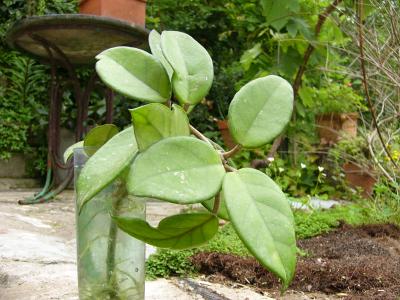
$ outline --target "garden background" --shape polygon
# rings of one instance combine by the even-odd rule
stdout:
[[[348,170],[368,175],[365,180],[375,183],[374,195],[369,187],[364,188],[364,196],[383,199],[393,199],[398,204],[398,166],[400,158],[399,114],[398,45],[398,3],[394,1],[364,1],[362,7],[355,1],[330,1],[296,0],[274,1],[263,0],[239,1],[171,0],[159,1],[149,0],[147,4],[147,28],[160,30],[171,29],[187,32],[207,48],[214,60],[216,79],[209,95],[191,114],[191,121],[208,136],[223,145],[217,120],[225,120],[229,104],[236,91],[249,80],[270,74],[278,74],[293,83],[296,101],[292,122],[282,137],[261,151],[243,151],[235,161],[240,167],[250,165],[264,170],[275,179],[289,196],[306,198],[312,196],[350,200],[358,198],[362,189],[358,189],[358,183],[349,183]],[[32,1],[7,0],[1,5],[0,50],[0,159],[9,159],[13,153],[22,153],[28,158],[28,173],[34,177],[44,176],[46,166],[46,137],[49,75],[48,68],[27,57],[9,49],[5,41],[5,34],[12,23],[28,15],[77,12],[77,1]],[[89,125],[102,124],[105,119],[105,110],[101,93],[94,92],[90,103]],[[127,109],[138,105],[117,95],[115,106],[115,121],[121,128],[131,122]],[[71,93],[66,91],[63,95],[62,127],[72,130],[76,111]],[[360,57],[359,36],[360,28],[363,32],[365,81],[369,92],[368,98],[365,89]],[[78,72],[83,79],[88,73],[84,68]],[[354,123],[354,116],[358,117],[358,129]]]

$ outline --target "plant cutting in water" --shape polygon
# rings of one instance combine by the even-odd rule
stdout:
[[[293,92],[290,84],[282,78],[272,75],[256,79],[248,83],[237,92],[230,105],[228,117],[231,134],[238,145],[227,153],[188,123],[187,113],[207,95],[213,80],[213,63],[207,51],[185,32],[165,31],[160,34],[153,30],[148,37],[152,54],[139,49],[127,47],[117,47],[106,50],[97,56],[96,70],[103,82],[120,93],[132,99],[151,103],[131,110],[132,126],[116,134],[114,125],[103,125],[89,132],[83,146],[101,146],[90,158],[83,168],[76,182],[78,212],[81,213],[94,197],[113,181],[118,180],[127,194],[137,197],[154,198],[178,204],[200,203],[210,211],[206,213],[186,213],[170,216],[162,220],[156,228],[142,219],[128,216],[120,212],[119,203],[112,203],[111,213],[115,223],[119,228],[135,238],[157,247],[176,249],[181,249],[199,246],[212,238],[218,230],[218,218],[230,220],[240,239],[263,266],[280,278],[285,290],[293,278],[296,261],[296,251],[293,216],[287,199],[277,184],[264,173],[251,168],[235,169],[228,160],[242,148],[256,148],[269,143],[284,129],[291,117],[293,102]]]

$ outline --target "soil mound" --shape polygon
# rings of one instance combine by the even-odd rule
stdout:
[[[344,293],[348,295],[345,299],[379,299],[394,300],[399,299],[400,293],[400,228],[393,225],[384,224],[382,225],[368,225],[357,227],[343,225],[335,231],[310,239],[298,241],[298,246],[307,253],[307,257],[300,257],[297,265],[295,278],[289,288],[306,292],[321,292],[329,294]],[[202,252],[195,255],[191,258],[193,263],[202,273],[210,275],[218,275],[213,278],[223,278],[243,284],[250,284],[263,289],[279,288],[279,282],[253,258],[245,258],[227,254]]]

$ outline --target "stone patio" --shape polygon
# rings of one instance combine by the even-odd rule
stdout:
[[[16,203],[20,199],[32,195],[33,190],[0,191],[0,254],[0,300],[69,299],[78,299],[77,292],[77,286],[74,224],[75,220],[73,191],[66,191],[53,202],[45,204],[21,206]],[[146,300],[172,299],[176,300],[209,299],[220,300],[231,299],[255,299],[271,299],[247,288],[231,288],[217,284],[212,284],[196,279],[174,278],[169,280],[163,279],[146,282]],[[181,206],[162,202],[149,202],[147,208],[147,219],[154,225],[162,218],[180,211]],[[148,252],[155,252],[154,248],[148,248]]]

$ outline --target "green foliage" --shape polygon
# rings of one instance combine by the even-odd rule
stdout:
[[[86,153],[90,156],[94,154],[97,150],[99,148],[115,135],[117,134],[119,130],[118,129],[115,125],[111,124],[103,124],[105,125],[98,126],[94,128],[86,134],[83,145],[84,148],[86,148]]]
[[[317,156],[308,155],[300,158],[298,164],[294,165],[288,161],[277,156],[273,159],[270,159],[270,163],[266,169],[266,173],[277,182],[284,192],[294,197],[303,197],[308,195],[317,196],[320,198],[327,199],[333,196],[337,191],[337,186],[335,189],[327,178],[327,174],[325,168],[317,164]]]
[[[289,204],[286,200],[285,196],[277,185],[266,175],[260,171],[248,168],[243,168],[236,172],[228,173],[225,177],[223,185],[224,197],[228,213],[232,223],[240,238],[248,247],[251,253],[266,267],[282,279],[283,283],[287,287],[294,275],[295,265],[295,238],[293,224],[293,216]],[[254,239],[259,241],[253,244]]]
[[[200,102],[208,93],[211,87],[213,80],[213,65],[212,60],[207,51],[200,44],[187,34],[175,31],[166,31],[161,34],[161,46],[164,55],[173,69],[172,84],[174,94],[181,104],[187,104],[194,105]]]
[[[189,260],[190,256],[194,254],[194,250],[187,250],[177,251],[166,249],[161,249],[157,251],[157,253],[152,255],[146,262],[146,277],[149,279],[154,279],[159,277],[166,278],[173,276],[189,276],[195,273],[195,268]]]
[[[30,172],[36,174],[44,174],[46,167],[46,153],[45,149],[48,103],[48,91],[49,73],[48,68],[27,57],[9,49],[5,42],[6,33],[13,23],[28,15],[58,13],[67,13],[76,12],[77,6],[77,0],[55,0],[39,1],[5,0],[0,6],[0,132],[0,159],[8,159],[13,152],[20,152],[29,156]]]
[[[285,128],[291,117],[293,105],[293,90],[290,84],[285,80],[277,76],[270,75],[265,77],[256,79],[244,85],[234,97],[229,108],[229,121],[230,131],[235,141],[247,148],[254,148],[262,146],[273,140]],[[266,95],[265,90],[272,91]]]
[[[361,165],[368,165],[370,161],[368,146],[367,142],[365,138],[361,136],[349,138],[345,136],[337,142],[329,151],[328,156],[331,161],[338,165],[341,165],[346,162],[351,161],[355,162]]]
[[[98,55],[96,69],[105,83],[134,99],[153,102],[164,102],[166,109],[160,109],[161,104],[146,106],[133,111],[134,131],[130,127],[109,140],[91,157],[83,168],[76,182],[79,213],[85,205],[109,183],[119,176],[128,194],[138,197],[149,197],[180,204],[199,203],[214,198],[220,200],[223,181],[223,197],[229,217],[244,244],[260,263],[280,278],[285,290],[293,277],[296,260],[296,250],[293,217],[286,197],[275,183],[264,173],[251,169],[235,170],[229,163],[229,159],[236,151],[226,152],[196,129],[190,126],[193,137],[187,137],[189,124],[182,115],[191,110],[188,104],[196,104],[207,94],[213,77],[212,61],[206,50],[188,34],[167,30],[161,34],[161,51],[173,70],[171,81],[164,66],[156,57],[141,50],[124,47],[111,48]],[[293,95],[291,86],[284,80],[275,75],[255,80],[241,89],[230,108],[229,121],[233,121],[235,132],[240,133],[237,148],[263,146],[270,140],[270,136],[257,140],[257,133],[271,130],[273,135],[279,134],[291,117]],[[157,228],[152,227],[145,221],[120,215],[116,204],[113,214],[117,225],[124,231],[134,237],[152,245],[175,249],[194,247],[210,239],[217,231],[220,202],[215,200],[211,213],[175,215],[162,220]],[[261,122],[256,118],[256,124],[237,118],[242,114],[236,107],[244,104],[251,109],[251,116],[260,116]],[[176,116],[171,109],[173,99],[177,99],[183,107]],[[153,133],[161,124],[167,124],[166,132]],[[168,89],[172,84],[174,96],[172,100],[168,98],[170,93]],[[136,125],[140,134],[133,135]],[[149,142],[146,131],[153,135]],[[259,235],[259,230],[263,230],[263,239]],[[141,145],[140,154],[136,145]],[[148,126],[150,116],[152,125]]]
[[[96,64],[96,70],[103,82],[115,90],[126,96],[140,101],[155,102],[165,102],[171,97],[171,85],[167,73],[162,65],[157,58],[140,49],[128,47],[116,47],[104,51],[95,57],[99,60]]]
[[[230,223],[218,229],[217,233],[206,245],[193,249],[177,251],[166,249],[158,249],[156,253],[150,256],[146,263],[146,274],[148,278],[166,277],[175,276],[186,276],[194,274],[196,271],[194,267],[190,261],[190,257],[194,254],[200,252],[214,252],[245,256],[249,256],[250,254],[247,249],[238,237],[234,229]]]
[[[152,103],[135,109],[130,110],[132,117],[132,122],[135,129],[135,135],[138,142],[139,151],[143,151],[163,138],[175,136],[189,136],[190,133],[189,128],[189,120],[184,110],[179,106],[174,104],[171,109],[164,105],[156,103]]]
[[[219,154],[209,145],[195,138],[191,137],[179,136],[181,137],[170,137],[162,140],[138,155],[133,164],[127,180],[127,184],[128,192],[137,196],[146,197],[152,197],[179,204],[199,203],[213,197],[220,191],[225,172]]]
[[[389,223],[400,224],[398,209],[393,209],[386,206],[379,208],[364,201],[354,204],[342,206],[337,206],[328,210],[294,211],[295,230],[297,239],[305,239],[320,235],[331,231],[338,227],[343,223],[349,224],[355,226],[366,224]],[[228,224],[219,229],[218,233],[211,239],[207,245],[191,250],[175,251],[164,249],[160,249],[154,254],[150,256],[146,263],[147,276],[150,278],[175,276],[189,276],[195,274],[196,271],[190,261],[190,257],[196,253],[201,252],[209,252],[226,253],[241,256],[250,256],[250,254],[237,235],[232,225]],[[298,253],[303,253],[300,248]]]
[[[333,83],[318,88],[312,87],[303,87],[300,93],[300,96],[305,107],[312,109],[316,113],[322,114],[327,113],[344,113],[362,111],[366,110],[363,98],[355,92],[355,91],[350,85],[350,83]]]
[[[42,128],[43,124],[40,119],[44,118],[40,113],[44,108],[44,102],[42,98],[46,95],[46,77],[44,76],[45,68],[37,64],[31,59],[18,55],[14,52],[4,52],[0,54],[0,63],[5,67],[0,70],[4,79],[0,84],[0,145],[0,158],[8,158],[12,152],[20,152],[29,153],[28,138],[30,133]]]
[[[369,203],[360,203],[343,206],[338,206],[328,210],[313,210],[309,212],[303,211],[296,211],[294,215],[296,226],[296,237],[300,239],[310,238],[330,231],[338,227],[342,223],[356,226],[365,224],[390,223],[399,224],[399,220],[395,214],[395,211],[386,206],[384,210],[378,209]],[[385,213],[385,210],[392,212],[390,215]]]
[[[145,221],[141,219],[121,216],[116,216],[113,218],[118,227],[130,235],[147,243],[158,247],[179,249],[192,248],[203,244],[213,237],[218,230],[218,218],[212,214],[206,213],[187,213],[185,214],[180,214],[167,217],[160,222],[157,228],[152,227]]]
[[[265,173],[269,176],[279,185],[283,192],[292,197],[297,197],[316,196],[323,199],[328,199],[334,197],[340,197],[338,191],[343,185],[333,184],[330,177],[332,168],[329,164],[329,170],[326,162],[321,162],[318,155],[313,153],[317,149],[311,148],[309,152],[302,153],[298,156],[298,160],[296,164],[292,163],[285,154],[276,154],[275,157],[266,159],[268,164],[265,169]],[[251,161],[264,160],[269,151],[269,147],[259,149],[242,151],[233,159],[237,167],[249,167]]]
[[[131,162],[138,150],[132,127],[129,127],[113,137],[92,156],[85,165],[85,166],[82,170],[76,183],[77,195],[77,206],[80,212],[85,204],[102,190],[111,182],[120,175]]]

